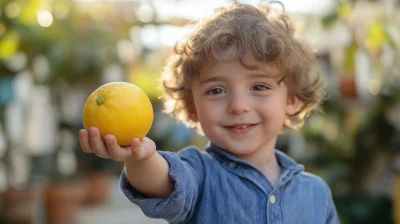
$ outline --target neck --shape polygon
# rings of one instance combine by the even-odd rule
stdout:
[[[276,138],[275,140],[270,142],[270,144],[269,144],[264,147],[263,147],[251,154],[243,155],[235,155],[239,158],[247,161],[262,172],[267,178],[274,187],[275,185],[279,179],[281,171],[281,169],[277,161],[275,154],[275,148]]]

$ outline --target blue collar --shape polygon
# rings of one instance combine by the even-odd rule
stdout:
[[[252,166],[251,164],[244,160],[238,158],[221,148],[212,143],[208,143],[206,150],[211,156],[215,156],[219,159],[223,161],[231,161]],[[291,171],[298,172],[304,171],[304,166],[299,164],[287,155],[281,151],[276,149],[275,148],[275,152],[274,152],[280,166],[281,166],[282,170],[287,170]]]

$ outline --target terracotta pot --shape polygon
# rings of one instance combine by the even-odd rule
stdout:
[[[77,211],[84,201],[87,193],[86,183],[82,182],[77,182],[79,183],[53,184],[48,186],[44,193],[44,197],[47,219],[47,223],[52,224],[68,224],[73,223],[73,220]]]
[[[339,86],[341,94],[344,98],[351,99],[355,99],[358,97],[356,85],[356,81],[354,76],[350,75],[342,75],[344,76],[340,77],[339,84]]]
[[[27,188],[18,190],[9,190],[1,194],[0,195],[0,219],[7,223],[22,224],[29,224],[34,222],[34,217],[38,207],[40,199],[39,192],[40,188],[36,187]]]
[[[102,172],[95,172],[88,174],[86,178],[86,182],[88,190],[88,192],[86,196],[85,205],[97,205],[102,204],[107,202],[109,198],[111,190],[111,178],[109,174]]]

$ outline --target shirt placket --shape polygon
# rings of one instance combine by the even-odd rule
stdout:
[[[281,224],[283,219],[282,220],[281,201],[281,195],[283,191],[282,186],[290,179],[293,174],[290,170],[284,170],[280,178],[275,186],[268,196],[269,197],[267,207],[267,212],[266,212],[268,223],[279,224]]]

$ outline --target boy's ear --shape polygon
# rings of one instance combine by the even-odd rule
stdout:
[[[190,112],[189,115],[189,119],[194,122],[198,122],[198,120],[197,113],[195,112]]]
[[[304,105],[304,103],[298,98],[296,94],[290,94],[289,96],[288,94],[287,101],[286,114],[290,116],[293,115],[294,115],[300,111]]]

